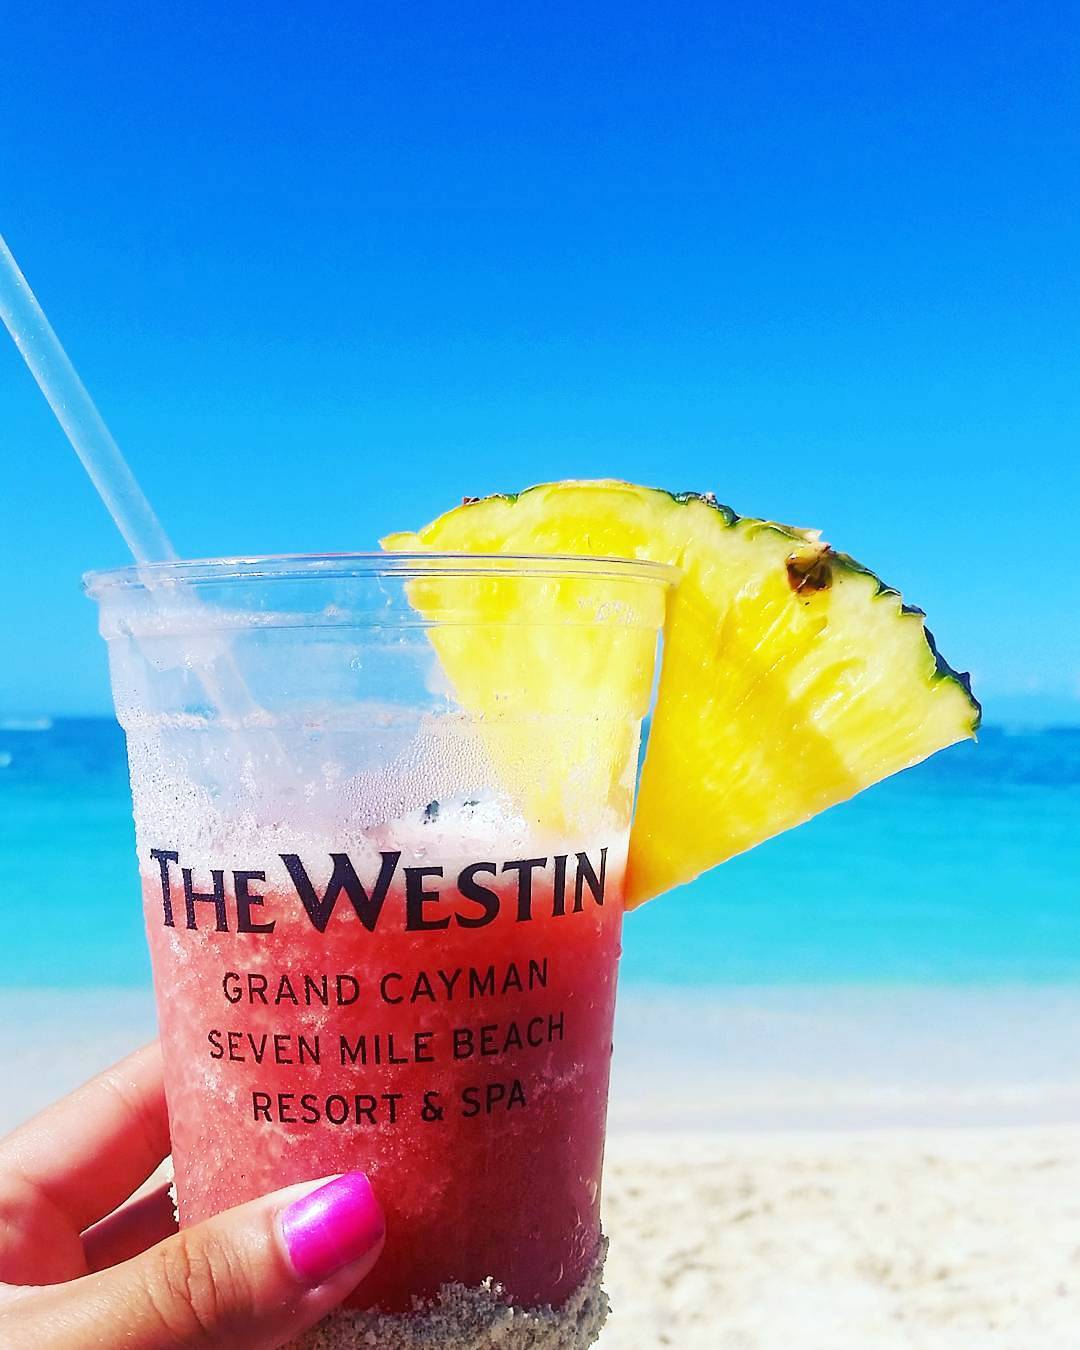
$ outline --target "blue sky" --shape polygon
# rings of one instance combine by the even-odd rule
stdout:
[[[0,67],[0,232],[4,232],[176,542],[187,555],[368,548],[386,528],[416,525],[460,497],[553,477],[615,475],[671,487],[710,489],[741,511],[819,527],[927,609],[946,656],[972,669],[991,716],[1080,717],[1080,640],[1073,527],[1080,514],[1078,34],[1069,4],[761,4],[736,14],[719,5],[286,5],[277,3],[75,6],[45,2],[8,11]],[[105,657],[77,579],[85,568],[123,562],[123,549],[13,348],[0,343],[0,582],[9,639],[0,668],[0,713],[107,710]]]

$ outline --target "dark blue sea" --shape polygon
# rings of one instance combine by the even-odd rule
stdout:
[[[1080,728],[1013,733],[992,726],[973,744],[960,745],[629,916],[622,979],[626,983],[694,987],[763,985],[1060,984],[1080,976]],[[142,934],[123,736],[112,720],[57,719],[53,722],[0,724],[0,986],[79,988],[144,985],[149,975]]]

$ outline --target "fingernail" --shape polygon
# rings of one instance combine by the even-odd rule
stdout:
[[[354,1171],[343,1175],[295,1201],[281,1213],[281,1229],[290,1260],[299,1277],[312,1285],[321,1283],[340,1270],[370,1254],[385,1236],[385,1215],[364,1172]]]

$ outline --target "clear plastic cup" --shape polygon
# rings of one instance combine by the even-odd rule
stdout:
[[[622,560],[421,555],[348,555],[186,562],[88,575],[108,647],[117,714],[127,734],[138,853],[163,1046],[179,1215],[185,1225],[284,1184],[360,1167],[368,1172],[389,1216],[385,1254],[349,1305],[420,1321],[440,1315],[466,1290],[472,1303],[567,1310],[584,1324],[602,1302],[599,1200],[623,887],[642,718],[648,709],[671,569]],[[374,1322],[366,1312],[339,1316],[337,1344],[360,1343]]]

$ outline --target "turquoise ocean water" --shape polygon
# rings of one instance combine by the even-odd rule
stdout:
[[[1016,733],[990,727],[976,745],[958,746],[632,915],[627,921],[623,984],[691,987],[767,985],[1054,984],[1080,978],[1080,728]],[[66,988],[144,985],[147,981],[122,735],[112,721],[67,719],[34,726],[0,725],[0,986]]]

